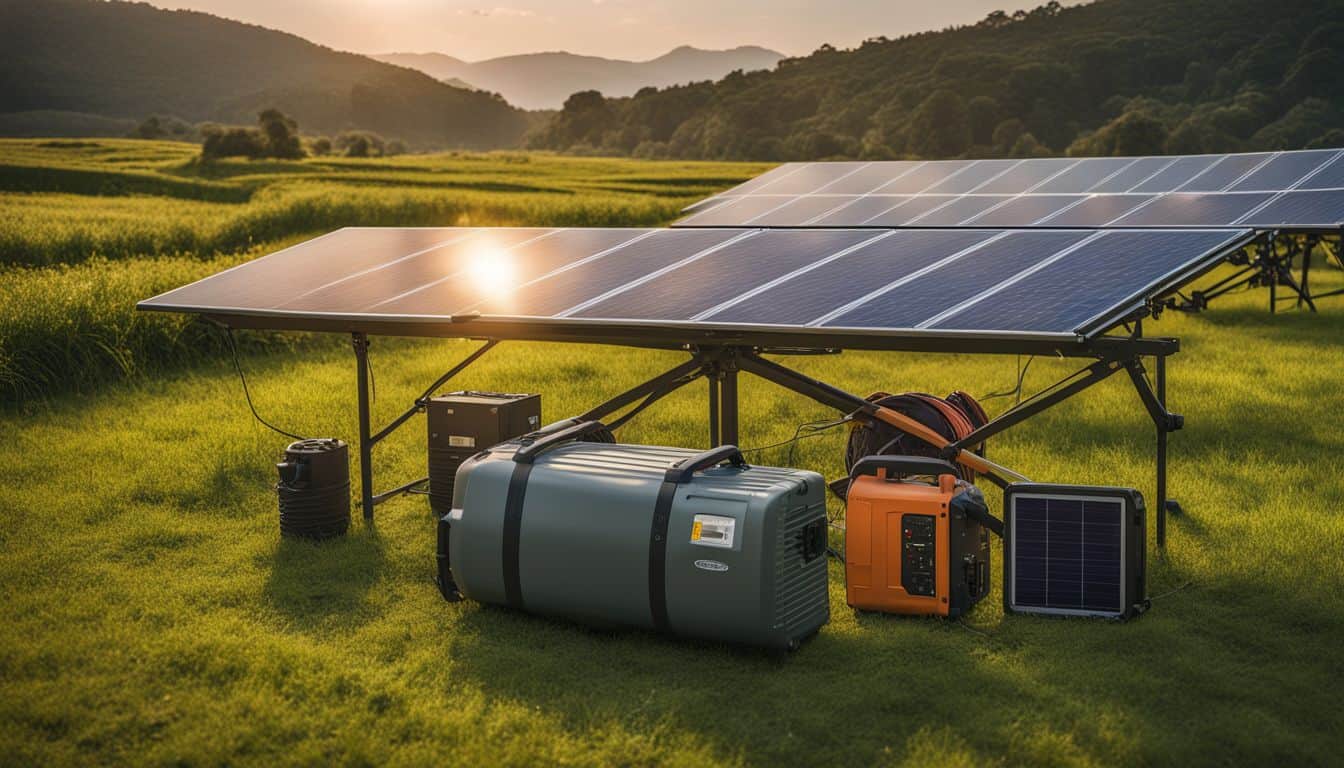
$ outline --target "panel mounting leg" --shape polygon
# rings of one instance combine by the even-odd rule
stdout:
[[[739,440],[738,391],[737,369],[731,358],[723,368],[720,383],[720,444],[738,445]]]
[[[352,342],[357,364],[359,440],[358,445],[360,461],[361,493],[361,504],[363,515],[367,522],[373,519],[374,497],[372,478],[372,454],[373,442],[371,434],[371,422],[368,371],[368,339],[364,333],[357,332],[352,334]]]
[[[709,433],[709,448],[717,447],[720,443],[720,383],[716,372],[711,372],[706,378],[708,389]]]
[[[1157,429],[1156,464],[1157,503],[1156,518],[1156,541],[1159,548],[1164,547],[1166,538],[1166,516],[1169,509],[1177,513],[1181,509],[1176,502],[1168,499],[1168,480],[1167,476],[1168,466],[1168,431],[1159,425]],[[1155,393],[1159,404],[1166,410],[1166,356],[1156,356],[1155,361]]]

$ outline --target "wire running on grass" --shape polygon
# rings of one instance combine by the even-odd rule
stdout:
[[[280,428],[264,419],[258,412],[254,405],[242,366],[232,328],[225,327],[225,332],[230,348],[235,369],[238,374],[249,408],[256,421],[273,431],[297,441],[309,439],[291,432]]]

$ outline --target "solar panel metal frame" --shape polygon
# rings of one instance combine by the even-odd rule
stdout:
[[[702,321],[639,320],[545,316],[464,314],[458,315],[389,314],[257,308],[174,303],[171,294],[219,276],[211,276],[138,303],[138,309],[199,314],[229,326],[243,328],[451,338],[484,338],[614,344],[660,348],[682,348],[689,344],[848,348],[853,349],[1005,353],[1054,353],[1070,356],[1095,356],[1098,348],[1112,343],[1099,335],[1154,300],[1215,266],[1229,253],[1253,239],[1253,231],[1215,228],[1207,231],[1228,232],[1224,245],[1189,261],[1185,268],[1139,289],[1128,302],[1109,308],[1088,324],[1086,333],[957,330],[929,328],[812,327]],[[218,273],[227,274],[291,250],[286,249]],[[474,228],[404,228],[409,229],[478,229]],[[1009,232],[1022,230],[986,230]]]

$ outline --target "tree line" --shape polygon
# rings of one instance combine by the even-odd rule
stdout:
[[[1099,0],[1088,5],[1066,8],[1055,2],[1011,14],[997,10],[978,24],[892,39],[876,37],[849,51],[824,45],[810,56],[783,60],[773,72],[735,73],[718,82],[642,90],[630,98],[607,98],[594,90],[571,95],[560,112],[529,134],[526,145],[539,149],[658,158],[785,160],[836,158],[874,159],[1202,153],[1344,145],[1344,1],[1287,0],[1271,4],[1255,0]]]

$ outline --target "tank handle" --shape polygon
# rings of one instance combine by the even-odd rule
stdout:
[[[595,420],[582,422],[553,432],[534,435],[528,443],[528,437],[523,438],[524,444],[513,454],[513,460],[518,463],[529,464],[533,463],[537,456],[550,448],[562,443],[581,439],[586,436],[607,428],[602,422]]]
[[[678,462],[665,472],[665,482],[676,483],[684,483],[689,481],[694,473],[720,464],[726,461],[738,468],[747,468],[748,466],[742,453],[736,445],[723,445]]]

